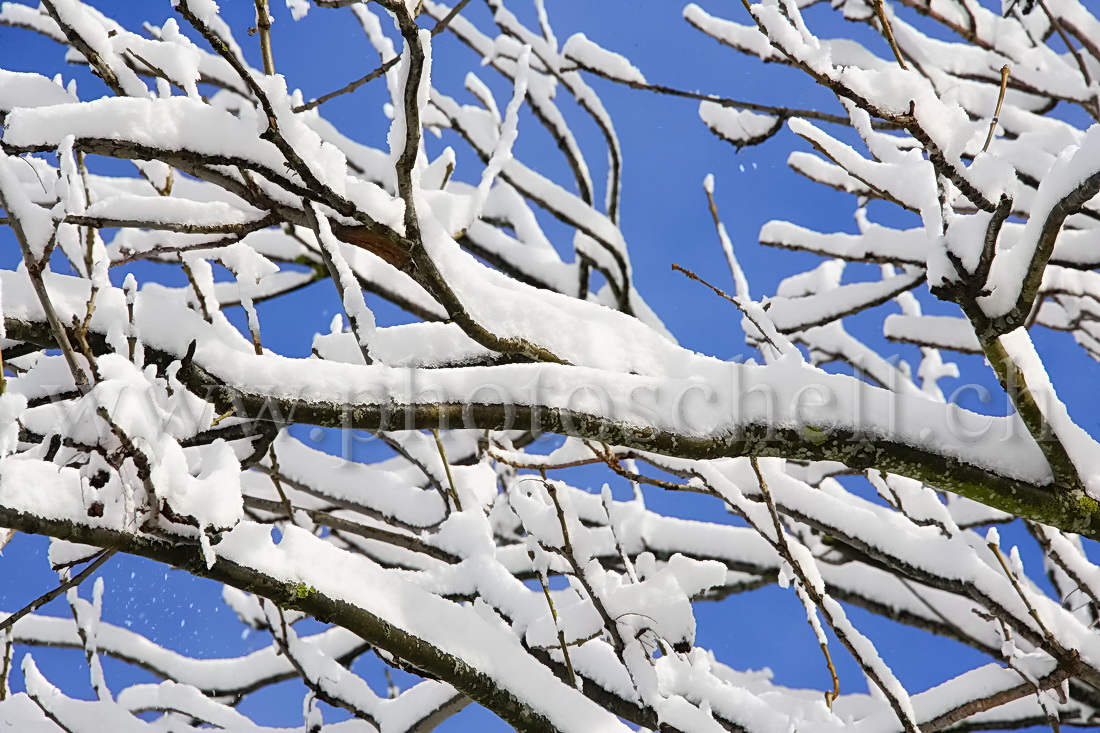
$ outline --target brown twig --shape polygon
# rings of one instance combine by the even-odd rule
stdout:
[[[269,455],[272,466],[272,472],[269,476],[280,498],[286,512],[288,520],[293,524],[294,523],[294,510],[283,488],[282,483],[279,477],[280,471],[277,459],[274,443],[269,446]]]
[[[550,591],[547,579],[545,573],[540,570],[537,575],[554,622],[569,681],[571,687],[577,688],[577,683],[576,676],[571,661],[568,650],[568,645],[560,625],[558,615]]]
[[[456,511],[461,511],[462,509],[449,462],[438,429],[434,428],[431,431],[433,435],[445,472],[448,481],[449,495],[454,503]]]
[[[884,6],[884,0],[874,0],[874,7],[881,26],[881,31],[888,41],[891,48],[900,67],[904,70],[908,70],[900,49],[893,34]]]
[[[879,689],[887,699],[906,733],[919,733],[919,727],[906,710],[903,702],[883,677],[880,671],[863,659],[846,629],[839,627],[826,601],[828,596],[817,588],[807,575],[798,559],[792,551],[775,502],[757,458],[752,456],[750,462],[773,524],[776,535],[774,542],[769,539],[759,526],[746,516],[752,525],[775,549],[791,568],[798,580],[796,588],[800,588],[805,597],[818,608],[824,619],[866,675]],[[831,664],[831,657],[826,653],[835,690],[839,690],[835,669]]]
[[[90,565],[79,574],[62,583],[56,588],[46,593],[0,622],[0,632],[4,631],[9,628],[20,619],[40,608],[61,595],[71,588],[76,587],[91,575],[116,553],[116,550],[103,550]]]
[[[1008,64],[1004,64],[1001,69],[1001,78],[999,94],[994,115],[991,120],[986,140],[981,151],[986,152],[993,138],[996,127],[999,121],[999,117],[1005,95],[1010,74],[1010,68]]]
[[[998,545],[988,541],[987,546],[991,550],[1017,594],[1027,609],[1028,613],[1035,622],[1047,642],[1052,644],[1056,641],[1045,625],[1034,606],[1024,592],[1015,575],[1009,567]]]
[[[1063,42],[1066,47],[1075,59],[1086,85],[1091,85],[1092,80],[1085,61],[1078,49],[1074,47],[1060,20],[1049,10],[1044,0],[1038,0],[1038,4]],[[1027,27],[1022,22],[1022,26]]]
[[[558,498],[556,486],[544,476],[541,480],[549,496],[555,507],[563,537],[563,545],[562,550],[565,558],[572,568],[575,577],[584,589],[593,605],[601,617],[617,655],[621,656],[625,648],[625,643],[618,629],[616,619],[612,618],[602,601],[597,595],[583,569],[576,558],[568,529],[568,522],[563,508]]]
[[[335,287],[344,311],[348,318],[350,327],[365,364],[371,366],[374,362],[365,333],[371,319],[368,312],[368,323],[362,323],[360,319],[362,313],[347,306],[348,292],[354,293],[360,287],[339,251],[339,244],[335,239],[328,221],[317,206],[304,198],[302,204],[317,241],[317,247],[323,262]],[[360,301],[364,308],[366,304]]]
[[[828,708],[832,710],[834,701],[840,696],[840,683],[837,671],[833,663],[827,644],[820,643],[820,647],[825,659],[828,670],[830,674],[833,686],[832,690],[825,693],[825,698]]]
[[[292,112],[299,113],[313,109],[341,95],[353,92],[362,86],[382,76],[396,65],[402,59],[399,53],[369,73],[351,82],[339,89],[321,96],[315,99],[292,108]]]
[[[255,0],[256,16],[256,25],[260,38],[260,44],[265,74],[271,76],[275,75],[275,70],[270,36],[271,26],[271,19],[267,0]]]
[[[304,112],[315,108],[341,95],[353,92],[365,84],[383,75],[396,65],[402,58],[401,54],[397,54],[366,75],[349,83],[341,88],[303,104],[293,107],[292,111],[296,113]],[[433,37],[444,31],[453,18],[468,4],[471,0],[461,0],[446,16],[436,23],[430,32]]]
[[[4,649],[3,654],[2,667],[0,667],[0,702],[6,701],[9,691],[9,678],[13,648],[14,645],[10,629],[5,629],[0,635],[3,641],[3,645]]]
[[[413,535],[395,532],[371,526],[334,516],[324,511],[303,508],[279,501],[274,501],[246,495],[243,500],[246,507],[276,515],[287,513],[291,517],[293,512],[302,512],[315,524],[328,527],[333,530],[384,543],[433,558],[454,565],[462,560],[458,556],[429,544]],[[265,472],[273,478],[271,472]]]
[[[810,109],[793,108],[745,101],[681,89],[664,85],[619,78],[599,69],[582,64],[574,59],[569,59],[575,64],[577,69],[633,89],[648,91],[660,94],[713,103],[723,107],[774,115],[784,119],[794,117],[847,126],[851,124],[849,117]],[[874,120],[871,125],[875,129],[897,129],[899,125],[890,121]]]
[[[734,305],[749,319],[761,334],[764,340],[775,349],[777,353],[782,353],[782,350],[775,344],[767,333],[750,313],[748,313],[738,300],[705,280],[694,272],[674,263],[671,266],[673,270],[678,271],[692,279],[709,288],[718,295]]]

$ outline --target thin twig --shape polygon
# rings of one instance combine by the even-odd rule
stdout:
[[[999,117],[1005,95],[1010,74],[1010,68],[1008,64],[1004,64],[1001,69],[1001,80],[999,94],[993,118],[991,120],[989,130],[982,151],[986,152],[993,138],[996,127],[999,121]]]
[[[427,543],[415,536],[370,526],[332,515],[325,511],[304,508],[290,504],[289,512],[302,512],[315,524],[328,527],[333,530],[384,543],[433,558],[449,564],[457,564],[461,558]],[[274,501],[246,495],[243,500],[245,507],[276,515],[288,512],[288,506],[280,501]],[[267,475],[273,477],[271,471],[264,471]]]
[[[231,406],[231,407],[221,414],[214,418],[211,422],[210,426],[211,428],[215,427],[219,424],[224,420],[231,416],[235,413],[235,407]]]
[[[402,59],[399,53],[369,73],[351,82],[339,89],[321,96],[309,102],[293,107],[292,111],[296,113],[304,112],[315,108],[341,95],[353,92],[362,86],[382,76],[397,64]]]
[[[736,295],[743,297],[750,297],[749,287],[743,271],[734,253],[732,243],[721,220],[714,196],[713,178],[710,178],[710,185],[703,184],[709,208],[718,238],[728,265],[730,269]]]
[[[887,16],[885,10],[883,0],[874,0],[874,5],[877,16],[880,22],[882,32],[888,41],[891,48],[900,66],[904,70],[909,70],[903,58],[894,36]]]
[[[664,85],[625,79],[610,75],[605,71],[579,63],[576,59],[569,59],[575,64],[577,69],[631,88],[660,94],[713,103],[723,107],[774,115],[783,118],[790,118],[794,117],[847,126],[851,124],[849,116],[829,113],[811,109],[802,109],[737,100],[704,93],[690,91]],[[901,126],[889,121],[873,120],[872,125],[873,129],[896,129]]]
[[[270,36],[271,24],[271,19],[268,6],[268,0],[255,0],[256,16],[256,27],[260,36],[260,43],[265,75],[270,76],[275,75],[274,63]]]
[[[3,641],[4,652],[3,653],[2,668],[0,668],[0,702],[6,701],[9,691],[9,678],[13,648],[13,642],[11,629],[9,628],[0,633],[0,637]]]
[[[283,488],[282,483],[279,477],[280,471],[273,442],[269,448],[269,455],[273,471],[269,476],[278,493],[283,504],[289,521],[294,525],[294,509]]]
[[[741,304],[736,299],[717,287],[706,281],[700,276],[692,271],[673,262],[671,266],[673,270],[678,271],[685,275],[691,279],[702,284],[710,289],[716,294],[725,299],[740,309],[742,309]]]
[[[358,282],[339,250],[339,243],[334,240],[329,224],[322,211],[313,202],[303,199],[302,204],[311,228],[317,241],[317,247],[329,276],[333,282],[344,310],[348,318],[350,327],[365,364],[371,366],[374,362],[367,337],[373,329],[373,318],[364,301],[359,301],[362,308],[351,307],[348,302],[349,293],[356,293],[359,289]],[[363,323],[361,317],[365,315],[367,323]]]
[[[196,297],[203,319],[209,323],[212,323],[212,317],[207,305],[205,297],[195,277],[192,269],[186,260],[181,258],[181,268],[188,280]]]
[[[69,336],[54,307],[42,276],[43,271],[48,268],[48,254],[44,254],[42,260],[36,259],[30,245],[30,241],[18,217],[11,216],[9,224],[19,243],[28,275],[41,307],[49,325],[56,344],[61,352],[78,388],[84,390],[88,388],[89,382],[86,374],[77,361]],[[0,189],[0,208],[11,210],[9,202],[5,200],[4,192]],[[56,230],[50,241],[56,243]]]
[[[449,495],[454,503],[456,511],[462,511],[461,505],[449,462],[438,429],[432,428],[432,433],[443,464],[449,487]]]
[[[781,349],[773,342],[767,332],[745,308],[741,304],[738,300],[705,280],[694,272],[674,263],[671,266],[673,270],[678,271],[692,279],[709,288],[718,295],[734,305],[749,319],[761,334],[765,341],[775,349],[777,353],[783,353]]]
[[[1029,614],[1035,622],[1040,630],[1044,638],[1051,644],[1055,641],[1051,633],[1046,627],[1034,606],[1024,592],[1015,575],[1009,567],[998,545],[994,543],[990,542],[986,544],[995,556],[1008,579],[1027,609]]]
[[[290,633],[283,609],[280,605],[273,603],[278,616],[280,629],[278,633],[271,621],[270,614],[265,610],[269,631],[275,640],[280,652],[288,661],[298,674],[302,681],[313,694],[315,698],[334,706],[342,708],[358,718],[367,722],[375,728],[380,728],[377,721],[371,714],[343,695],[339,694],[340,687],[336,685],[322,685],[323,676],[320,680],[309,674],[310,670],[303,666],[300,660],[294,655],[289,638]],[[265,601],[261,599],[261,607]]]
[[[840,683],[837,671],[833,663],[827,644],[821,642],[819,645],[824,656],[828,670],[831,676],[833,686],[833,690],[825,692],[825,697],[828,708],[832,710],[834,701],[840,696]]]
[[[214,240],[175,246],[157,245],[146,250],[120,250],[121,257],[110,262],[109,267],[115,267],[125,265],[139,260],[152,259],[174,255],[178,256],[189,252],[227,247],[240,241],[241,237],[237,235]]]
[[[540,570],[537,575],[552,616],[555,626],[561,651],[563,655],[564,661],[569,679],[570,687],[577,688],[576,676],[569,656],[568,647],[550,591],[547,579],[545,573]]]
[[[1081,73],[1087,86],[1092,84],[1092,80],[1084,59],[1080,54],[1078,49],[1073,46],[1059,19],[1050,12],[1044,0],[1038,0],[1039,7],[1043,10],[1051,24],[1069,51],[1074,57]]]
[[[675,492],[696,490],[691,486],[649,477],[626,468],[621,463],[618,456],[609,450],[603,452],[590,442],[585,439],[584,444],[603,462],[614,472],[631,482],[642,483]]]
[[[808,582],[803,570],[789,547],[786,534],[777,508],[757,458],[753,456],[750,461],[769,512],[776,535],[774,546],[779,553],[789,564],[798,577],[805,598],[821,609],[823,600]],[[833,690],[825,692],[825,700],[831,711],[833,702],[840,695],[840,685],[838,676],[826,643],[822,640],[819,645],[823,653],[833,686]],[[833,626],[826,612],[826,620]]]
[[[180,83],[173,79],[162,69],[141,56],[141,55],[131,49],[124,49],[123,56],[128,55],[141,63],[148,69],[152,76],[162,79],[185,94],[188,92]],[[140,70],[135,68],[135,72],[140,73]]]
[[[593,605],[601,617],[605,628],[610,636],[617,655],[621,657],[625,648],[625,643],[617,627],[617,621],[612,617],[595,591],[576,558],[568,529],[568,522],[563,508],[558,498],[556,486],[543,475],[541,480],[555,507],[560,526],[562,531],[564,556],[574,571],[574,576],[583,587]]]
[[[901,698],[881,672],[863,658],[848,631],[849,623],[840,626],[826,602],[828,595],[814,585],[792,550],[772,494],[756,456],[751,456],[750,462],[772,521],[777,538],[772,543],[749,515],[744,515],[750,523],[775,549],[791,568],[798,581],[796,590],[801,589],[800,599],[807,599],[815,605],[824,619],[869,679],[874,683],[887,699],[906,733],[921,733],[917,724],[910,715],[903,701],[907,694],[902,689]],[[843,612],[838,607],[839,619],[844,619]],[[893,676],[888,667],[884,667],[886,674]],[[835,668],[830,668],[830,674],[835,676]],[[831,665],[831,658],[827,656],[827,660]]]
[[[92,619],[86,618],[83,610],[77,604],[78,597],[77,592],[71,588],[72,594],[66,593],[77,634],[85,653],[85,662],[91,672],[91,683],[92,689],[98,699],[102,700],[107,692],[101,685],[102,679],[102,669],[98,655],[98,651],[94,635],[89,633],[90,627],[97,625],[101,619],[102,613],[101,603],[102,597],[100,592],[98,604],[93,593],[93,602],[89,604],[96,617]],[[66,568],[59,572],[60,577],[68,579],[70,570]],[[102,592],[102,584],[98,588]]]
[[[56,588],[43,595],[18,611],[12,614],[0,623],[0,632],[6,630],[23,617],[35,611],[61,595],[69,589],[77,586],[91,575],[118,551],[111,549],[102,551],[93,562],[79,574],[62,583]]]
[[[397,54],[366,75],[349,83],[341,88],[310,101],[292,108],[292,112],[299,113],[313,109],[341,95],[353,92],[365,84],[378,78],[387,72],[400,61],[403,55]],[[453,18],[468,4],[471,0],[461,0],[446,16],[436,23],[430,32],[433,37],[444,31]]]

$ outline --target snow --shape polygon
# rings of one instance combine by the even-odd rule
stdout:
[[[629,730],[614,717],[575,691],[558,683],[550,671],[529,657],[510,634],[474,615],[464,613],[462,607],[390,576],[365,558],[351,556],[297,528],[287,527],[282,540],[274,544],[267,528],[242,525],[225,536],[216,549],[218,556],[292,583],[306,583],[319,593],[354,604],[366,614],[395,629],[431,644],[446,658],[465,663],[489,677],[500,688],[517,696],[564,731]],[[350,586],[345,579],[355,577],[359,582]]]
[[[77,102],[76,98],[60,85],[41,74],[0,70],[0,112],[7,112],[20,107],[40,107]]]
[[[186,97],[173,97],[168,99],[106,98],[93,101],[39,108],[13,110],[6,120],[5,144],[21,149],[46,149],[56,147],[65,136],[72,135],[79,139],[92,138],[112,140],[171,151],[191,151],[226,161],[243,160],[277,171],[284,170],[284,160],[273,144],[257,137],[253,120],[237,118],[225,111]]]
[[[170,226],[180,221],[197,226],[213,227],[245,224],[261,219],[265,213],[248,206],[233,205],[225,202],[202,202],[172,197],[120,195],[94,202],[82,213],[90,217],[98,217],[109,220],[140,222],[152,226],[159,224]]]
[[[307,487],[315,481],[323,487],[324,495],[341,504],[367,508],[368,513],[377,513],[397,519],[402,524],[418,527],[435,527],[444,517],[444,507],[438,494],[411,486],[401,475],[372,466],[351,463],[310,448],[286,435],[278,437],[274,445],[280,468],[286,477]]]
[[[97,12],[90,9],[77,0],[57,0],[51,4],[52,11],[63,25],[79,36],[82,40],[101,60],[114,76],[122,93],[135,98],[148,98],[150,94],[149,90],[127,63],[116,43],[117,39],[115,24]]]
[[[783,248],[811,251],[827,257],[838,257],[848,261],[888,261],[923,266],[928,258],[924,255],[929,246],[926,231],[922,228],[901,230],[870,222],[857,234],[839,233],[822,233],[788,222],[771,220],[762,227],[759,234],[760,243]]]
[[[1100,463],[1096,462],[1100,454],[1100,447],[1088,433],[1070,418],[1066,405],[1058,396],[1047,372],[1026,329],[1021,328],[999,337],[999,342],[1026,380],[1026,388],[1031,394],[1056,438],[1066,450],[1087,492],[1093,497],[1100,497]]]
[[[13,453],[17,448],[19,429],[16,419],[26,408],[27,404],[26,399],[23,395],[12,392],[6,392],[0,395],[0,427],[0,449],[0,459]]]
[[[376,324],[374,315],[367,305],[353,273],[341,251],[341,244],[333,235],[329,221],[316,205],[310,204],[312,215],[317,223],[317,237],[319,243],[333,264],[335,270],[334,279],[341,294],[341,300],[345,311],[351,320],[364,359],[368,358],[372,343],[376,337]]]
[[[1040,244],[1040,238],[1049,225],[1048,221],[1060,223],[1054,208],[1076,189],[1098,173],[1096,161],[1100,158],[1100,127],[1093,125],[1078,146],[1067,147],[1058,157],[1040,183],[1031,207],[1030,216],[1014,245],[1005,250],[999,251],[993,262],[989,282],[991,293],[978,300],[986,314],[995,318],[1005,315],[1014,308],[1025,278],[1032,267]]]
[[[911,271],[875,282],[851,283],[842,285],[837,281],[807,294],[788,297],[782,294],[767,300],[770,306],[766,314],[781,333],[788,333],[824,323],[878,304],[914,287],[924,281],[925,274],[915,268]]]
[[[530,47],[524,47],[520,54],[517,64],[513,96],[507,107],[495,147],[483,172],[469,211],[469,216],[461,230],[465,231],[474,221],[480,217],[491,187],[506,163],[512,159],[512,148],[518,135],[518,122],[519,112],[525,98],[528,82],[530,55]]]
[[[55,723],[51,721],[24,691],[11,696],[0,704],[0,719],[5,727],[10,730],[28,733],[56,733],[57,729]]]
[[[101,654],[108,653],[125,658],[139,659],[158,676],[170,677],[180,684],[197,688],[208,694],[229,695],[248,688],[269,675],[285,674],[292,669],[291,664],[279,651],[275,643],[240,657],[210,658],[192,658],[156,644],[133,631],[101,621],[97,634],[97,644]],[[72,618],[32,615],[22,619],[15,627],[16,640],[26,643],[73,646],[81,644]],[[300,643],[314,645],[329,656],[340,658],[362,646],[365,642],[341,627],[334,627],[302,639]]]
[[[223,22],[219,14],[220,8],[218,4],[215,0],[172,0],[173,6],[177,6],[182,5],[190,10],[200,21],[209,26],[214,26],[217,31],[216,24]]]
[[[710,15],[694,3],[689,3],[683,10],[684,18],[690,23],[721,42],[738,49],[742,49],[765,60],[779,60],[783,56],[769,45],[767,37],[757,31],[755,27],[736,23]]]
[[[593,310],[623,327],[604,331],[604,324],[589,318],[588,329],[572,327],[572,333],[550,331],[561,345],[576,344],[578,349],[560,351],[575,360],[592,359],[599,367],[518,364],[459,370],[415,370],[316,362],[304,373],[298,360],[272,355],[252,356],[247,341],[217,335],[221,327],[204,323],[197,314],[141,291],[135,309],[135,322],[147,346],[182,355],[191,340],[199,340],[198,358],[218,377],[250,391],[260,384],[273,396],[368,405],[413,405],[436,401],[530,404],[535,399],[554,409],[609,411],[630,425],[696,437],[734,435],[739,428],[763,422],[778,425],[823,424],[872,436],[890,436],[901,443],[949,455],[1008,476],[1044,484],[1050,476],[1040,452],[1012,418],[970,416],[965,411],[891,393],[789,360],[763,367],[729,364],[682,350],[631,320],[600,307],[561,297],[562,311]],[[56,307],[62,313],[84,314],[84,306],[78,280],[57,275],[51,277]],[[30,285],[15,273],[2,273],[5,314],[18,317]],[[119,290],[102,290],[92,327],[110,318],[110,302],[124,309],[125,295]],[[954,433],[960,420],[982,425],[980,439],[960,439]],[[179,326],[170,332],[150,325],[164,316]],[[806,405],[809,391],[830,396],[825,404]],[[540,308],[533,315],[542,315],[539,328],[545,330],[549,313]]]
[[[54,224],[48,212],[33,204],[26,194],[14,168],[22,160],[13,156],[0,154],[0,205],[18,221],[17,236],[24,240],[27,247],[26,254],[37,260],[41,259],[48,244],[54,235]],[[9,115],[9,125],[11,117],[19,112]],[[5,142],[9,138],[5,133]]]
[[[885,319],[883,332],[886,337],[893,340],[971,353],[982,353],[982,348],[969,321],[964,318],[948,316],[910,316],[899,314],[891,314]]]
[[[308,13],[311,6],[307,0],[286,0],[286,4],[291,13],[294,20],[297,21],[303,19]]]
[[[727,107],[717,103],[704,101],[700,103],[699,114],[704,123],[718,136],[737,146],[754,144],[779,129],[779,120],[775,117],[754,112]]]
[[[625,57],[619,54],[605,49],[589,39],[582,33],[575,33],[566,40],[561,52],[562,56],[577,63],[584,68],[594,70],[605,76],[631,83],[646,84],[645,76]]]
[[[936,196],[935,175],[931,163],[918,151],[895,151],[891,161],[876,161],[865,158],[852,147],[834,138],[812,123],[798,118],[792,118],[787,123],[792,132],[803,137],[820,149],[832,160],[860,180],[869,182],[874,189],[882,192],[889,198],[897,201],[907,209],[918,212],[930,237],[940,235],[942,213]]]

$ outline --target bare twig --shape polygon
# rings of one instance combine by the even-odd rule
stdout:
[[[255,0],[256,16],[256,25],[260,38],[260,44],[265,74],[273,77],[275,70],[270,36],[271,26],[271,18],[268,5],[268,0]]]
[[[569,681],[570,686],[576,688],[577,686],[577,679],[571,661],[568,649],[568,645],[561,627],[556,609],[550,591],[547,579],[545,573],[540,570],[537,575],[554,622]]]
[[[0,639],[3,645],[3,652],[2,667],[0,667],[0,703],[7,699],[9,692],[9,678],[13,648],[12,630],[9,627],[0,632]]]
[[[293,516],[293,512],[302,512],[316,524],[341,532],[384,543],[433,558],[451,564],[459,562],[460,558],[446,551],[429,544],[411,534],[399,533],[371,526],[334,516],[326,511],[301,508],[282,501],[272,501],[251,496],[244,496],[244,503],[246,507],[277,515]],[[270,472],[266,473],[274,479],[276,477]]]
[[[892,31],[884,5],[884,0],[874,0],[874,6],[876,14],[880,22],[882,32],[888,41],[891,48],[900,67],[904,70],[909,70],[905,62]]]
[[[1053,644],[1055,640],[1020,584],[1015,574],[1010,568],[1001,551],[998,544],[989,541],[986,546],[991,550],[1016,593],[1027,609],[1028,613],[1035,622],[1047,642]]]
[[[1004,64],[1001,69],[1001,80],[998,98],[994,114],[990,122],[989,130],[982,151],[986,152],[993,138],[996,127],[999,121],[999,117],[1006,91],[1010,74],[1010,68],[1008,64]]]
[[[6,630],[23,617],[35,611],[61,595],[69,589],[77,586],[85,580],[111,558],[117,551],[113,550],[103,550],[90,565],[79,574],[62,583],[56,588],[41,596],[29,604],[0,622],[0,632]]]
[[[382,76],[400,61],[402,54],[397,54],[366,75],[349,83],[341,88],[310,101],[292,108],[292,112],[299,113],[313,109],[341,95],[353,92],[365,84]],[[471,0],[461,0],[446,16],[437,22],[430,32],[432,36],[437,35],[447,28],[453,18],[468,4]]]
[[[306,103],[293,107],[292,111],[296,113],[304,112],[315,108],[339,96],[353,92],[362,86],[382,76],[396,65],[401,60],[401,54],[394,56],[369,73],[351,82],[339,89],[328,93]]]
[[[694,280],[707,287],[721,297],[725,299],[737,307],[753,324],[761,334],[765,341],[775,349],[777,353],[783,353],[778,345],[773,342],[767,332],[747,310],[742,305],[738,300],[705,280],[694,272],[674,263],[671,266],[673,270],[679,271],[690,279]]]
[[[449,495],[454,504],[457,511],[461,511],[462,509],[460,501],[452,473],[450,464],[447,458],[446,451],[441,439],[440,434],[438,429],[434,428],[431,431],[433,435],[448,482]]]
[[[269,446],[269,456],[272,466],[273,471],[269,476],[279,495],[285,509],[287,518],[294,524],[294,510],[285,492],[280,479],[280,470],[277,459],[274,443]]]
[[[764,104],[723,97],[716,95],[684,90],[661,84],[654,84],[621,78],[608,74],[606,70],[599,69],[582,64],[573,59],[578,69],[634,89],[643,90],[665,95],[710,102],[724,107],[774,115],[784,119],[793,117],[815,120],[828,123],[849,126],[851,122],[848,116],[829,113],[816,110]],[[876,120],[872,123],[873,129],[897,129],[899,125],[888,121]]]
[[[618,629],[617,622],[610,614],[596,593],[576,558],[569,531],[567,519],[557,493],[557,488],[552,481],[547,480],[544,475],[542,482],[555,507],[557,515],[563,536],[563,554],[573,570],[574,576],[583,587],[593,605],[601,617],[605,628],[610,636],[614,648],[617,654],[621,656],[625,648],[625,643]]]
[[[870,664],[863,658],[849,634],[847,622],[843,628],[838,622],[844,620],[843,615],[835,619],[828,603],[828,597],[821,592],[810,579],[789,544],[788,535],[783,527],[778,510],[756,456],[750,461],[766,506],[771,517],[776,538],[772,542],[750,516],[745,516],[762,536],[769,541],[794,572],[798,580],[798,586],[809,600],[818,608],[826,621],[870,680],[876,685],[886,698],[907,733],[920,733],[918,725],[908,712],[911,707],[898,697],[893,687],[883,677],[881,670]],[[831,664],[831,658],[826,654],[835,691],[839,689],[835,669]]]
[[[824,656],[826,664],[832,680],[832,690],[825,692],[825,699],[830,710],[832,710],[833,702],[840,696],[840,681],[835,667],[832,660],[828,645],[820,642],[819,646]]]

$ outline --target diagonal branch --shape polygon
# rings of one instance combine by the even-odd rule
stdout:
[[[6,630],[22,618],[42,607],[72,588],[76,587],[89,577],[112,557],[117,551],[113,549],[106,549],[99,553],[91,563],[82,572],[62,583],[54,589],[44,594],[21,609],[0,622],[0,631]]]

